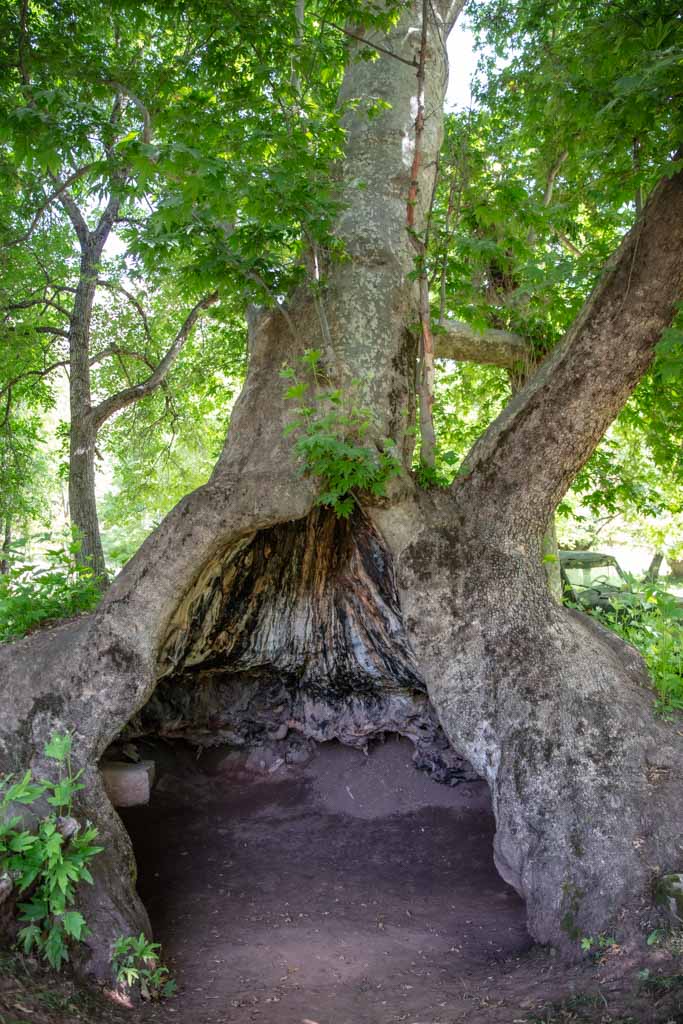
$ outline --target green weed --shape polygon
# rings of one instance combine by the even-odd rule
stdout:
[[[364,492],[379,498],[385,494],[387,481],[400,473],[400,465],[393,442],[385,438],[379,446],[363,443],[374,422],[371,411],[353,403],[354,381],[350,393],[344,394],[341,390],[320,387],[319,350],[310,350],[299,360],[308,379],[301,379],[293,367],[281,369],[280,376],[288,382],[285,399],[299,403],[294,410],[294,417],[285,429],[285,435],[296,434],[294,450],[304,473],[319,478],[324,489],[316,500],[317,504],[331,507],[339,517],[347,518],[351,513],[358,494]]]
[[[176,983],[170,976],[169,969],[159,962],[159,944],[149,941],[143,933],[136,937],[132,936],[120,937],[115,942],[112,955],[112,965],[117,983],[124,984],[129,988],[139,984],[142,998],[155,1000],[172,996],[176,989]]]
[[[71,941],[82,941],[88,934],[85,918],[74,907],[77,886],[82,882],[93,883],[88,864],[103,848],[95,844],[97,830],[88,824],[83,830],[71,816],[73,795],[83,788],[79,772],[74,775],[71,769],[71,736],[54,734],[44,749],[45,755],[60,766],[59,781],[34,781],[30,769],[20,778],[8,776],[0,780],[0,879],[26,899],[18,904],[19,920],[25,923],[19,932],[19,943],[26,954],[36,951],[57,971],[69,959],[68,946]],[[35,833],[23,828],[21,816],[12,813],[13,805],[31,805],[44,796],[54,811],[39,821]]]

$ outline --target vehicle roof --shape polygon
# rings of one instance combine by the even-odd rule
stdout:
[[[615,557],[604,553],[588,551],[573,551],[561,550],[558,552],[561,561],[570,561],[588,564],[603,564],[607,562],[617,563]]]

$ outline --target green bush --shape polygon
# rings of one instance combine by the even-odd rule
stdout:
[[[641,600],[634,603],[632,598],[620,600],[618,595],[611,599],[615,610],[608,612],[597,608],[593,613],[601,622],[639,650],[645,659],[658,695],[657,709],[664,714],[683,710],[683,608],[676,597],[656,585],[632,582],[632,588],[641,595]]]
[[[18,904],[19,918],[24,924],[19,933],[19,939],[25,954],[35,950],[57,970],[69,959],[68,941],[82,941],[88,934],[85,918],[74,907],[77,886],[82,882],[93,883],[87,863],[104,848],[95,845],[97,830],[88,824],[83,831],[71,816],[73,795],[84,787],[79,781],[80,771],[74,775],[71,769],[71,736],[54,734],[44,750],[45,755],[60,766],[59,780],[34,782],[30,769],[19,779],[7,776],[0,781],[0,878],[27,899]],[[54,810],[40,821],[35,832],[19,827],[22,823],[21,816],[11,814],[12,805],[31,805],[46,793],[47,802]]]
[[[89,568],[78,565],[75,558],[81,542],[75,541],[67,546],[49,548],[44,555],[46,564],[42,566],[23,560],[16,553],[11,562],[9,571],[0,576],[0,644],[22,636],[42,621],[68,617],[94,608],[101,596],[100,583]]]

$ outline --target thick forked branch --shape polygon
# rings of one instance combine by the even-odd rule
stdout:
[[[470,474],[453,485],[474,500],[496,508],[495,522],[511,544],[541,534],[553,510],[652,361],[660,334],[671,322],[683,291],[683,171],[661,180],[653,192],[641,216],[610,261],[598,285],[565,338],[472,449],[466,464]]]
[[[187,316],[163,358],[146,380],[137,385],[126,388],[102,401],[93,409],[92,414],[95,430],[116,412],[149,395],[161,385],[187,340],[197,320],[203,311],[216,303],[219,297],[217,291],[202,298],[193,308]]]
[[[434,333],[435,354],[437,358],[472,362],[496,366],[513,370],[530,357],[530,349],[526,340],[519,335],[502,330],[490,329],[479,332],[464,322],[455,320],[442,320],[439,324],[439,331]]]
[[[52,179],[57,188],[55,194],[68,216],[72,224],[82,250],[86,249],[90,235],[90,232],[86,221],[79,207],[68,190],[66,185],[59,180],[56,176],[52,175]]]

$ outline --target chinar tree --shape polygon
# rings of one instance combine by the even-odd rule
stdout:
[[[634,940],[652,908],[653,877],[683,869],[681,770],[683,751],[677,730],[653,716],[648,674],[637,652],[590,620],[557,604],[549,594],[541,556],[541,542],[552,511],[649,365],[661,333],[673,319],[683,283],[683,175],[675,162],[659,181],[571,329],[475,445],[450,489],[419,490],[411,472],[415,416],[417,360],[428,363],[431,340],[424,316],[419,264],[441,140],[446,66],[445,41],[461,10],[461,0],[415,0],[357,28],[339,97],[345,139],[343,157],[333,170],[339,207],[332,232],[344,256],[335,260],[313,242],[307,252],[310,276],[283,301],[250,313],[248,374],[211,480],[177,505],[113,583],[96,612],[3,648],[0,667],[5,713],[0,724],[0,755],[4,772],[31,765],[45,777],[42,749],[54,731],[72,731],[74,759],[84,771],[77,812],[98,826],[106,848],[94,866],[95,886],[83,893],[90,972],[107,976],[113,938],[149,927],[135,890],[131,845],[104,791],[97,765],[102,752],[124,728],[163,730],[164,719],[234,733],[244,726],[245,706],[272,727],[278,715],[309,736],[363,745],[373,735],[394,730],[409,736],[435,762],[435,712],[453,753],[464,757],[489,784],[496,818],[495,859],[500,873],[526,900],[529,932],[538,940],[574,952],[580,935],[607,933]]]

